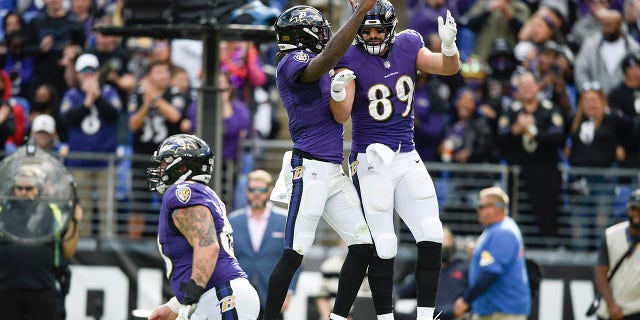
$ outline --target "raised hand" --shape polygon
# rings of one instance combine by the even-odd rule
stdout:
[[[446,21],[444,21],[442,17],[438,17],[438,32],[442,42],[442,53],[447,56],[453,56],[457,52],[457,48],[455,43],[457,32],[457,27],[456,23],[449,10],[447,10]]]

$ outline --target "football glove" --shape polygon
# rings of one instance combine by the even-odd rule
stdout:
[[[188,320],[195,310],[196,310],[197,304],[204,291],[204,288],[196,284],[194,280],[190,278],[190,280],[186,282],[181,282],[179,290],[184,293],[183,297],[180,301],[180,307],[178,311],[178,320]]]
[[[456,23],[449,10],[447,10],[446,23],[440,15],[438,18],[438,33],[440,38],[442,42],[442,53],[447,56],[452,56],[456,54],[457,48],[455,43],[457,31]]]
[[[345,88],[347,84],[356,78],[354,72],[348,69],[345,69],[335,74],[332,80],[331,85],[331,96],[334,100],[338,102],[343,101],[346,97],[346,90]]]

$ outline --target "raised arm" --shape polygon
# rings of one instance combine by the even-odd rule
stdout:
[[[376,4],[376,0],[361,0],[356,6],[351,16],[347,21],[331,38],[321,53],[313,59],[305,69],[300,78],[301,82],[309,83],[318,80],[326,73],[333,69],[350,45],[355,37],[357,31],[366,13]]]

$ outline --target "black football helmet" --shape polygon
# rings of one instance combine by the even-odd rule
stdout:
[[[198,181],[207,184],[210,180],[213,172],[214,162],[214,154],[206,142],[194,135],[184,134],[176,134],[165,139],[154,153],[151,160],[160,163],[159,167],[151,168],[147,168],[147,180],[150,190],[155,190],[161,194],[172,184],[188,180]]]
[[[321,12],[312,7],[304,5],[299,5],[286,10],[280,14],[275,23],[275,30],[279,50],[282,52],[299,49],[307,49],[317,54],[321,52],[331,37],[332,33],[330,24],[323,16]]]
[[[356,42],[364,48],[369,54],[377,55],[381,53],[395,41],[395,31],[398,20],[393,5],[387,0],[377,0],[377,1],[373,8],[366,13],[356,37]],[[363,28],[370,28],[372,27],[381,27],[386,29],[385,38],[379,43],[366,43],[361,34]]]

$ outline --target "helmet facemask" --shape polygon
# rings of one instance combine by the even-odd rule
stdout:
[[[366,14],[356,36],[356,42],[360,45],[370,54],[375,55],[379,55],[385,52],[386,49],[391,46],[395,40],[395,31],[397,23],[397,19],[392,4],[386,0],[378,0],[375,6],[370,10]],[[362,31],[368,28],[382,28],[385,32],[385,37],[381,40],[371,40],[365,41],[362,35]]]

